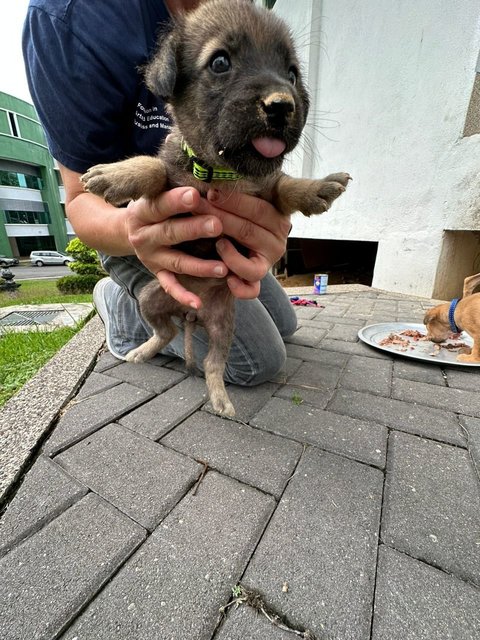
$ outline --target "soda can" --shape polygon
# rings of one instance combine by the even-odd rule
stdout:
[[[328,280],[328,274],[316,274],[314,277],[314,294],[318,294],[321,295],[326,294],[327,290]]]

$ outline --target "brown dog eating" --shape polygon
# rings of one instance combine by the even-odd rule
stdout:
[[[449,303],[443,303],[427,311],[424,318],[424,323],[428,330],[427,339],[437,343],[445,341],[451,333],[458,333],[464,330],[472,337],[474,341],[473,346],[469,354],[464,353],[457,356],[459,362],[480,362],[480,293],[476,293],[460,299],[454,299]]]
[[[178,186],[193,186],[203,195],[213,186],[223,191],[238,190],[266,199],[286,216],[298,210],[307,216],[325,212],[348,185],[349,175],[345,173],[332,174],[321,180],[295,179],[280,172],[284,156],[296,147],[305,124],[309,102],[291,37],[287,27],[274,13],[256,6],[248,0],[212,0],[177,18],[171,31],[161,39],[158,51],[146,69],[145,78],[151,91],[165,100],[175,124],[157,157],[139,156],[116,163],[94,166],[82,178],[85,189],[117,205],[142,197],[153,199],[165,190]],[[172,340],[178,330],[171,317],[185,321],[185,358],[188,367],[193,365],[191,333],[197,323],[204,327],[209,337],[209,350],[204,362],[205,376],[213,408],[218,413],[233,417],[234,409],[225,390],[223,377],[234,329],[234,301],[225,279],[203,279],[181,275],[177,278],[186,289],[199,295],[203,307],[195,311],[179,303],[167,294],[156,280],[145,286],[139,297],[141,313],[154,330],[154,336],[126,356],[129,361],[142,362],[151,358]],[[217,258],[214,238],[183,244],[180,249],[197,257]]]

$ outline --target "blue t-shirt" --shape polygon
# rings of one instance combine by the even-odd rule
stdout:
[[[94,164],[114,161],[138,154],[154,154],[171,126],[162,101],[151,93],[144,84],[140,68],[154,52],[158,30],[170,20],[163,0],[30,0],[23,36],[23,48],[29,86],[33,101],[45,130],[50,152],[62,164],[73,171],[84,172]]]

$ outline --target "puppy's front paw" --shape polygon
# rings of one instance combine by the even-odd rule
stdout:
[[[303,194],[302,205],[299,209],[304,215],[309,216],[313,214],[321,214],[328,210],[336,199],[345,191],[349,181],[351,178],[349,174],[345,173],[332,174],[321,180],[312,180]]]
[[[80,179],[84,185],[85,190],[102,197],[108,202],[115,205],[120,205],[133,199],[135,200],[141,197],[153,198],[159,195],[165,189],[167,180],[166,168],[162,160],[156,157],[144,156],[139,156],[115,163],[97,165],[89,169]]]
[[[135,190],[135,177],[128,165],[123,162],[96,165],[88,170],[80,179],[84,186],[85,190],[101,197],[111,204],[119,205],[131,200],[139,197],[143,194],[134,194]]]
[[[353,179],[348,173],[342,172],[330,174],[323,179],[326,182],[335,182],[340,183],[343,187],[347,188],[349,181]]]

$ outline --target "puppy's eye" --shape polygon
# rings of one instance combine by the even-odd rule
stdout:
[[[211,59],[209,65],[211,70],[216,74],[220,74],[225,73],[230,70],[231,66],[231,62],[229,57],[227,53],[222,51],[215,54]]]
[[[288,74],[288,78],[290,82],[293,86],[295,86],[297,82],[297,73],[298,75],[297,69],[293,66],[289,68]]]

